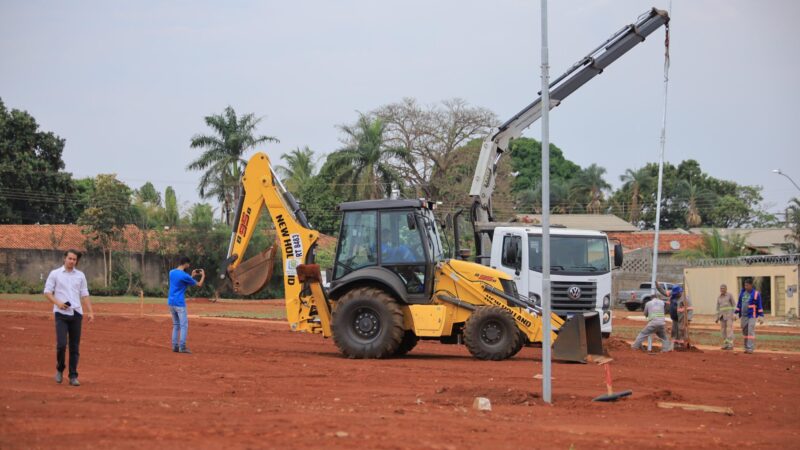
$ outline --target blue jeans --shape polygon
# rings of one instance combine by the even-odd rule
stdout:
[[[185,347],[188,329],[188,320],[186,308],[185,306],[169,306],[170,312],[172,316],[173,322],[172,345],[175,346]]]

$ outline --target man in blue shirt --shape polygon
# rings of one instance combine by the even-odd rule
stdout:
[[[764,315],[762,297],[760,292],[754,289],[752,279],[746,279],[744,282],[744,287],[740,292],[735,312],[735,314],[741,318],[741,324],[744,341],[745,353],[752,354],[755,349],[755,330],[756,322],[762,325]]]
[[[178,266],[169,272],[169,287],[168,304],[173,321],[173,325],[172,342],[173,352],[186,353],[192,353],[186,346],[186,341],[188,329],[188,320],[185,299],[185,292],[188,287],[193,286],[202,286],[205,278],[205,274],[203,269],[195,269],[191,272],[191,276],[186,272],[189,268],[191,263],[189,258],[184,256],[180,258]],[[195,281],[193,276],[200,275],[199,281]]]

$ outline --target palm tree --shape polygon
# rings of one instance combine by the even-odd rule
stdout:
[[[714,197],[712,192],[689,181],[681,180],[677,188],[678,191],[685,200],[686,204],[686,214],[685,218],[687,227],[691,228],[700,226],[703,222],[701,214],[697,204],[709,205],[713,203]]]
[[[314,175],[315,170],[314,153],[307,145],[303,149],[297,148],[288,154],[282,154],[280,158],[286,162],[286,166],[276,166],[276,172],[284,179],[282,180],[290,192],[299,192],[300,188],[308,182]]]
[[[792,199],[789,206],[786,211],[786,224],[791,229],[791,233],[785,236],[793,240],[793,251],[800,251],[800,198],[797,197]]]
[[[653,180],[649,171],[645,168],[641,168],[635,171],[631,169],[627,169],[625,173],[619,177],[623,184],[623,189],[630,191],[630,205],[629,222],[635,225],[639,226],[639,218],[642,211],[642,206],[643,197],[642,192],[649,187]]]
[[[604,199],[603,192],[611,188],[610,184],[604,180],[603,176],[607,170],[594,163],[581,171],[573,181],[572,190],[572,194],[577,200],[586,202],[586,211],[591,214],[598,214],[601,212]]]
[[[678,253],[678,256],[688,259],[708,259],[727,258],[752,255],[753,251],[747,245],[746,240],[746,236],[732,233],[723,238],[717,229],[712,229],[711,233],[703,232],[703,240],[699,248],[684,250]]]
[[[351,186],[351,193],[355,198],[376,199],[387,197],[391,192],[392,186],[398,186],[402,184],[402,179],[394,168],[389,164],[389,160],[394,157],[402,158],[406,156],[405,150],[386,146],[384,133],[385,129],[383,122],[379,119],[373,119],[366,115],[361,114],[356,124],[351,126],[344,125],[339,128],[346,134],[345,147],[330,154],[327,159],[327,164],[334,175],[331,183]]]
[[[255,129],[261,120],[251,113],[238,117],[232,107],[228,106],[222,114],[207,116],[204,121],[214,131],[216,135],[195,135],[191,141],[191,147],[203,149],[201,156],[187,166],[187,170],[205,170],[198,187],[201,198],[215,198],[221,201],[227,224],[230,224],[232,208],[238,203],[239,197],[238,183],[246,163],[244,155],[248,150],[264,142],[280,142],[276,138],[269,136],[254,136]]]
[[[569,199],[570,184],[569,180],[552,179],[550,185],[550,207],[551,213],[560,214],[568,213],[570,208]],[[536,187],[519,192],[517,199],[516,209],[520,212],[532,211],[536,213],[541,213],[542,193],[540,182]]]

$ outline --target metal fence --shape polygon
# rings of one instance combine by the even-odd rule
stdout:
[[[800,265],[800,254],[788,254],[786,255],[763,255],[736,257],[730,258],[708,259],[702,259],[689,261],[689,267],[713,267],[726,266],[759,265]]]

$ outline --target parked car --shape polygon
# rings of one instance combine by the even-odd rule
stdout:
[[[640,309],[644,310],[644,305],[654,297],[651,291],[651,282],[640,283],[639,289],[633,290],[622,290],[618,292],[617,301],[617,305],[624,305],[630,311],[634,311]],[[663,300],[666,299],[666,293],[674,286],[679,286],[679,284],[661,282],[657,282],[657,291],[655,295]]]

